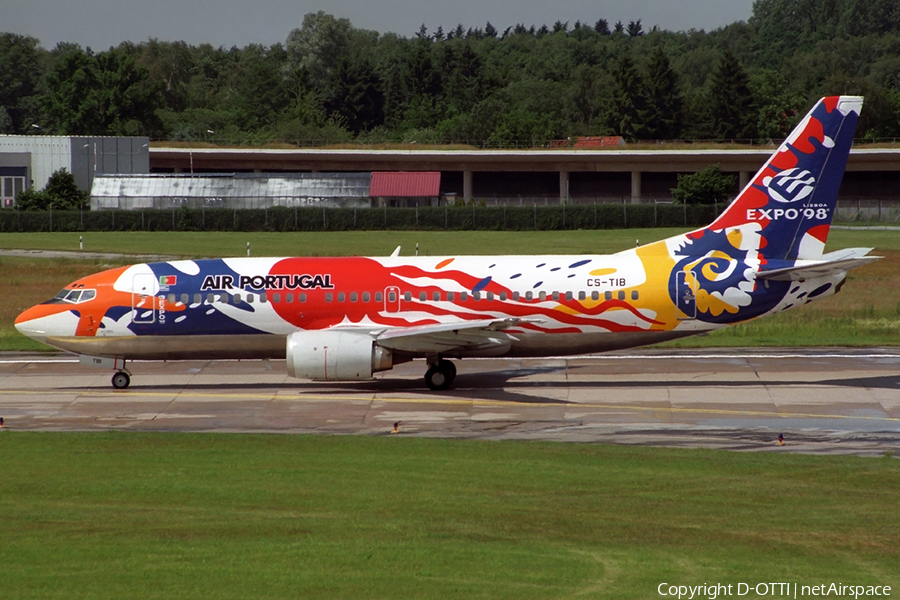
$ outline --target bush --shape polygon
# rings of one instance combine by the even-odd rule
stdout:
[[[717,164],[693,174],[679,174],[677,178],[677,186],[672,189],[673,198],[677,202],[685,204],[713,204],[727,201],[734,192],[736,185],[736,178],[732,175],[724,175]]]

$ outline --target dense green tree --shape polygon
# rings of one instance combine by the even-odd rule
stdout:
[[[667,55],[660,46],[656,46],[651,56],[647,79],[648,99],[647,105],[646,134],[649,138],[662,139],[674,139],[680,136],[683,116],[683,99],[679,87],[678,76],[672,68]]]
[[[38,100],[38,90],[41,73],[41,52],[38,48],[38,42],[35,38],[8,33],[0,33],[0,97],[0,108],[4,109],[5,117],[0,125],[0,133],[13,133],[27,131],[31,124],[40,119],[37,108]]]
[[[643,138],[646,134],[647,108],[647,99],[644,83],[637,68],[628,54],[623,54],[618,61],[618,65],[614,73],[614,85],[613,100],[607,116],[607,124],[615,133],[627,139]]]
[[[755,139],[757,135],[756,125],[757,119],[754,99],[749,86],[749,77],[741,63],[727,50],[710,78],[711,114],[715,138],[725,140],[740,139],[744,140]]]

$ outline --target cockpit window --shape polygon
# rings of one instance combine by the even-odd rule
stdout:
[[[54,300],[76,304],[85,302],[94,299],[96,296],[96,291],[91,289],[84,289],[72,290],[64,289],[55,296]]]

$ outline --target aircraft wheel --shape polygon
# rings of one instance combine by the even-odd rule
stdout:
[[[451,380],[455,379],[457,372],[456,367],[454,363],[448,360],[443,360],[443,358],[440,362],[441,364],[446,366],[451,374]]]
[[[439,363],[430,367],[425,375],[425,380],[428,387],[432,390],[438,391],[448,389],[455,377],[455,367],[448,361],[440,361]]]
[[[116,389],[126,389],[130,384],[130,377],[127,373],[123,372],[118,372],[113,375],[111,382],[112,382],[112,386]]]

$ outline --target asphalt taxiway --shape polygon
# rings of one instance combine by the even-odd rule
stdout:
[[[196,361],[131,363],[132,386],[123,391],[110,388],[111,372],[84,366],[68,355],[0,354],[0,414],[9,430],[75,431],[106,430],[256,432],[297,432],[375,435],[397,435],[466,438],[552,440],[770,451],[874,455],[900,452],[900,348],[854,350],[810,349],[642,350],[589,356],[536,359],[484,359],[459,361],[455,387],[445,392],[430,392],[423,383],[424,362],[402,364],[369,382],[321,383],[288,378],[283,361]],[[784,436],[784,446],[777,443],[779,432]]]

